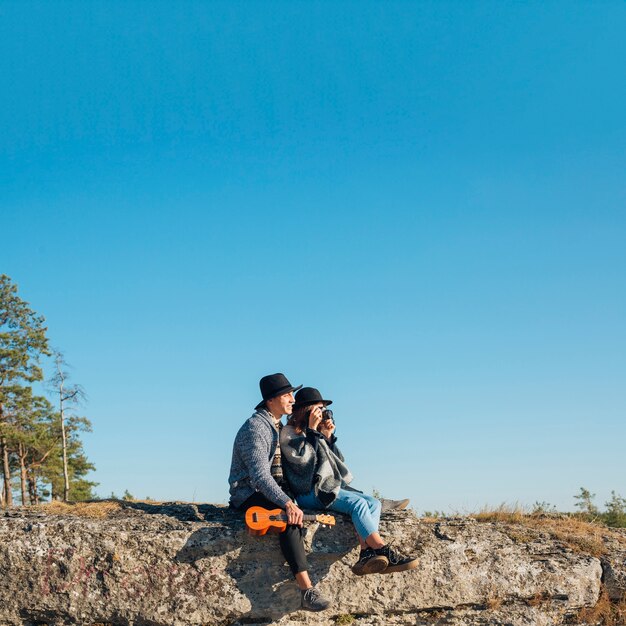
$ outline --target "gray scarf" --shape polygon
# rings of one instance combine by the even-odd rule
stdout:
[[[327,507],[337,496],[339,489],[348,484],[353,480],[353,476],[343,461],[331,451],[324,438],[320,438],[317,448],[316,468],[313,487],[316,497]]]

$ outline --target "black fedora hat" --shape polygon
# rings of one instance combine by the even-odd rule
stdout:
[[[326,406],[332,404],[332,400],[323,399],[321,394],[318,389],[310,387],[303,387],[295,396],[295,401],[294,408],[305,406],[311,404],[322,403]]]
[[[259,409],[264,406],[266,401],[274,397],[287,393],[296,391],[302,388],[302,385],[294,387],[282,373],[277,373],[262,377],[259,384],[263,401],[258,404],[254,409]]]

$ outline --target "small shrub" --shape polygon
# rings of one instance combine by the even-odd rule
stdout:
[[[611,491],[611,499],[605,503],[606,511],[602,516],[603,520],[608,526],[613,527],[626,528],[626,499],[621,497],[615,491]]]
[[[590,491],[583,487],[580,487],[580,494],[574,496],[575,501],[576,499],[575,507],[579,509],[580,513],[591,518],[597,518],[600,512],[593,502],[596,494],[592,494]]]
[[[558,513],[556,506],[544,501],[536,501],[533,506],[531,512],[532,515],[549,515]]]

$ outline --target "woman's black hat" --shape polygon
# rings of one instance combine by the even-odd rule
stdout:
[[[310,387],[303,387],[295,396],[295,401],[294,408],[305,406],[311,404],[322,403],[326,406],[332,404],[332,400],[323,399],[321,394],[318,389]]]
[[[296,391],[302,388],[302,385],[294,387],[282,373],[278,373],[266,376],[265,376],[260,380],[259,384],[263,401],[256,406],[255,409],[259,409],[264,407],[265,401],[283,394]]]

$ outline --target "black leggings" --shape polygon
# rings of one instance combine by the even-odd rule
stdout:
[[[279,533],[279,540],[281,551],[288,563],[294,576],[297,574],[308,570],[307,561],[303,541],[303,528],[295,525],[288,525],[285,531]],[[252,495],[238,508],[244,511],[253,506],[260,506],[269,509],[276,509],[278,505],[272,502],[260,493],[257,492]]]

